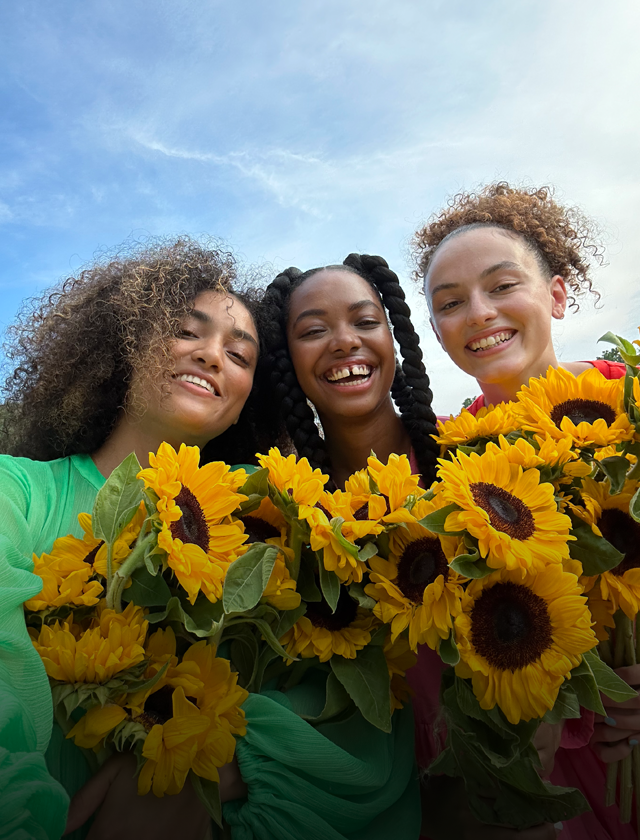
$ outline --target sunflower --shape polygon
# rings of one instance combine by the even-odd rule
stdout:
[[[140,472],[139,477],[158,495],[157,508],[161,529],[158,538],[158,546],[167,554],[167,564],[173,571],[193,604],[201,590],[212,603],[222,597],[222,586],[228,567],[243,551],[242,545],[248,538],[239,522],[227,520],[247,497],[237,492],[247,478],[244,470],[231,471],[228,466],[220,462],[212,462],[199,469],[199,449],[181,444],[178,454],[168,443],[161,443],[157,455],[149,455],[151,467]]]
[[[269,469],[269,480],[280,492],[298,504],[314,505],[318,500],[329,477],[317,469],[312,469],[307,458],[297,459],[294,453],[284,458],[276,447],[270,449],[268,455],[257,455],[261,467]]]
[[[76,745],[86,749],[93,749],[100,746],[107,735],[129,716],[123,707],[116,704],[110,703],[103,706],[95,706],[89,709],[86,713],[73,727],[65,737],[69,739],[73,738]]]
[[[306,658],[317,656],[321,662],[327,662],[334,654],[349,659],[354,659],[358,650],[363,648],[371,641],[371,630],[377,620],[367,611],[358,607],[345,588],[341,587],[337,608],[333,614],[326,601],[306,603],[307,611],[279,641],[290,656]],[[293,660],[287,660],[288,664]]]
[[[620,608],[632,620],[640,610],[640,525],[629,515],[629,505],[638,488],[638,482],[631,480],[626,481],[620,493],[611,496],[609,480],[599,482],[588,478],[583,481],[581,494],[585,507],[582,513],[582,518],[589,523],[596,534],[605,538],[623,555],[623,560],[615,567],[601,574],[595,586],[600,598],[609,605],[612,614]]]
[[[615,628],[615,622],[613,616],[615,610],[612,605],[611,601],[603,599],[598,575],[589,577],[581,576],[579,580],[587,597],[587,606],[591,614],[594,633],[599,641],[607,641],[610,637],[610,630]]]
[[[422,493],[419,487],[420,475],[412,474],[409,460],[406,455],[391,454],[386,465],[381,462],[373,455],[368,458],[368,472],[377,485],[380,494],[388,500],[389,511],[385,521],[404,521],[400,519],[396,520],[388,518],[403,508],[405,504],[410,498]]]
[[[116,571],[123,561],[128,557],[139,534],[146,517],[146,509],[143,501],[141,502],[138,510],[126,527],[115,541],[112,550],[112,571]],[[103,578],[107,577],[107,546],[102,540],[96,547],[96,539],[93,534],[91,514],[81,512],[78,517],[78,521],[84,533],[83,539],[86,543],[94,546],[91,563],[95,572]]]
[[[391,704],[392,711],[403,707],[413,696],[413,692],[405,678],[406,671],[413,667],[417,661],[417,655],[412,651],[408,641],[403,635],[394,641],[391,640],[391,634],[388,634],[383,649],[386,660],[390,678]]]
[[[103,600],[99,605],[88,629],[73,623],[73,614],[61,624],[58,620],[53,626],[44,625],[39,632],[30,629],[31,640],[42,659],[49,677],[62,682],[75,683],[80,682],[101,684],[110,680],[113,676],[138,664],[145,658],[144,643],[148,626],[143,610],[131,602],[121,614],[106,608]]]
[[[498,705],[512,724],[542,716],[554,706],[560,687],[572,669],[580,663],[582,655],[596,645],[597,640],[591,626],[591,617],[576,576],[565,572],[560,564],[550,564],[535,572],[502,569],[480,580],[471,581],[463,597],[463,613],[455,619],[456,637],[461,659],[455,670],[458,676],[472,679],[473,689],[481,707],[488,710]]]
[[[624,379],[606,380],[595,367],[576,376],[563,368],[554,369],[550,367],[545,377],[530,380],[529,385],[522,388],[514,405],[514,411],[522,427],[537,434],[548,434],[557,439],[568,436],[576,447],[601,447],[632,439],[635,431],[624,410]]]
[[[443,450],[461,445],[472,445],[480,439],[485,438],[495,438],[501,435],[506,435],[518,428],[518,424],[510,404],[500,403],[494,406],[480,408],[475,416],[464,408],[457,417],[450,415],[450,419],[444,421],[438,420],[438,427],[439,435],[434,437],[441,446]]]
[[[463,509],[448,515],[445,525],[447,531],[467,531],[478,539],[480,552],[491,568],[526,569],[541,566],[550,562],[558,562],[568,556],[569,531],[571,523],[569,517],[558,512],[553,484],[541,482],[538,468],[525,469],[510,460],[510,456],[493,443],[489,443],[484,455],[456,453],[450,461],[440,460],[441,497],[447,504],[454,503]]]
[[[450,635],[454,617],[459,614],[463,580],[449,565],[450,561],[463,550],[462,540],[457,537],[439,536],[429,531],[416,521],[443,506],[442,500],[430,501],[423,500],[416,503],[412,512],[416,519],[410,524],[393,530],[389,536],[389,561],[375,555],[369,562],[372,572],[370,576],[371,583],[365,587],[365,592],[377,601],[373,613],[384,623],[390,624],[391,632],[390,639],[393,644],[405,629],[409,627],[409,645],[415,652],[419,644],[427,643],[432,649],[436,649],[440,641]]]
[[[296,582],[291,576],[285,562],[285,552],[292,557],[293,553],[290,549],[283,547],[277,557],[266,587],[263,592],[263,598],[278,610],[289,610],[297,608],[301,602],[301,596],[296,590]]]

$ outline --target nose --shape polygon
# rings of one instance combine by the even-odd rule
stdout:
[[[478,292],[470,295],[467,307],[467,323],[472,326],[483,326],[495,318],[497,314],[496,308],[490,298],[481,292]]]
[[[192,360],[203,365],[206,368],[214,370],[220,370],[223,365],[225,356],[222,341],[217,337],[211,337],[211,338],[198,344],[192,351],[191,356]]]
[[[353,326],[349,323],[343,323],[334,329],[330,344],[330,350],[333,352],[342,352],[346,354],[359,349],[362,345],[362,340]]]

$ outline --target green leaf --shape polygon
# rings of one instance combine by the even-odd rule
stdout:
[[[137,568],[131,576],[132,585],[123,591],[122,599],[127,602],[132,602],[140,607],[165,606],[171,598],[171,592],[168,585],[162,575],[153,575],[145,568]]]
[[[330,524],[335,537],[343,549],[351,556],[355,559],[359,559],[359,548],[342,535],[342,526],[345,520],[341,517],[335,517],[331,520]]]
[[[454,631],[452,630],[448,638],[440,641],[438,652],[444,663],[451,666],[457,665],[460,660],[460,656],[455,639]]]
[[[297,583],[297,589],[303,601],[308,602],[318,602],[322,600],[322,595],[316,584],[316,572],[318,568],[318,560],[315,552],[307,551],[304,547],[301,554],[301,560]]]
[[[335,613],[340,595],[340,582],[335,572],[326,570],[324,564],[321,552],[318,552],[318,564],[321,589],[324,597],[331,609],[332,613]]]
[[[583,656],[582,664],[571,671],[571,685],[581,706],[604,716],[607,716],[602,703],[598,686],[587,659]]]
[[[388,668],[382,647],[369,645],[359,651],[355,659],[345,659],[337,654],[331,657],[330,662],[332,670],[366,720],[384,732],[391,732],[390,682]]]
[[[376,603],[374,599],[369,596],[364,590],[364,582],[353,582],[348,588],[348,592],[352,599],[356,601],[360,607],[370,610],[374,608]]]
[[[371,635],[371,638],[369,644],[372,645],[384,646],[386,640],[389,633],[389,625],[385,624],[376,628]]]
[[[478,559],[480,554],[476,551],[472,554],[459,555],[449,564],[453,570],[465,577],[473,579],[481,579],[496,571],[488,566],[485,561]]]
[[[229,568],[224,582],[223,595],[223,604],[225,613],[244,612],[253,608],[259,601],[266,585],[263,580],[268,580],[278,554],[278,549],[274,546],[258,543],[254,543],[246,553],[231,564]]]
[[[111,474],[106,480],[96,497],[92,517],[92,526],[94,534],[97,538],[112,544],[131,520],[135,514],[143,498],[144,482],[136,477],[141,468],[135,453],[131,453],[124,460]]]
[[[596,575],[614,568],[623,560],[624,556],[612,544],[602,537],[597,536],[588,525],[576,523],[574,518],[574,524],[571,530],[572,535],[576,537],[575,541],[569,541],[569,548],[570,556],[582,563],[584,574],[590,576]]]
[[[359,549],[358,555],[360,561],[365,562],[378,553],[378,548],[375,542],[371,541],[366,543],[363,547]]]
[[[182,603],[180,599],[175,595],[168,600],[164,610],[150,613],[146,617],[150,624],[156,624],[160,622],[176,621],[184,626],[186,630],[200,638],[204,638],[216,635],[222,627],[224,615],[221,602],[212,605],[204,596],[199,596],[198,600],[193,607],[187,603]]]
[[[192,785],[198,797],[204,806],[208,814],[221,829],[223,828],[222,815],[222,810],[218,783],[212,781],[196,775],[191,769],[189,776]]]
[[[624,702],[624,701],[637,698],[638,692],[622,679],[608,666],[602,661],[596,653],[590,651],[582,655],[583,659],[587,661],[599,690],[615,702]]]
[[[629,513],[636,522],[640,522],[640,487],[634,495],[630,503],[629,509]],[[640,458],[638,462],[640,464]]]
[[[269,472],[267,468],[257,470],[249,475],[245,483],[238,491],[249,498],[241,504],[240,509],[243,514],[249,514],[258,508],[261,502],[268,494],[268,478]]]
[[[447,518],[450,514],[462,510],[457,504],[452,504],[430,513],[422,519],[418,523],[433,533],[453,536],[463,534],[463,531],[447,531],[444,526]]]
[[[353,709],[354,705],[348,693],[332,671],[328,676],[326,686],[325,704],[323,710],[319,715],[314,717],[301,714],[301,717],[314,725],[326,722],[342,714],[349,709]]]
[[[577,697],[570,683],[566,683],[559,692],[555,703],[553,709],[547,711],[543,718],[544,722],[551,724],[556,724],[566,719],[576,719],[581,716],[580,707]]]
[[[628,460],[623,456],[610,456],[599,461],[599,466],[605,474],[609,480],[611,488],[611,495],[615,495],[621,492],[627,477],[627,471],[630,465]]]
[[[279,641],[294,625],[298,620],[306,611],[306,607],[304,603],[302,603],[297,608],[280,613],[279,620],[274,627],[274,634]]]

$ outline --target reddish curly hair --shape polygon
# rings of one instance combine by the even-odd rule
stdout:
[[[575,309],[579,308],[575,297],[589,292],[600,298],[599,293],[593,289],[590,275],[590,264],[593,259],[600,265],[604,262],[603,249],[597,239],[594,225],[579,209],[562,206],[554,200],[552,187],[529,188],[515,187],[503,181],[483,186],[476,192],[462,192],[450,198],[445,209],[432,215],[425,225],[416,232],[411,241],[411,250],[416,263],[415,277],[422,281],[438,248],[446,238],[463,229],[485,225],[502,229],[522,237],[535,255],[542,268],[552,276],[561,275],[569,287],[569,305]]]

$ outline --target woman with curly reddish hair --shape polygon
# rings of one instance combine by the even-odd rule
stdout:
[[[593,290],[590,275],[590,261],[602,262],[602,252],[593,235],[592,226],[579,210],[559,205],[549,188],[515,188],[502,181],[472,193],[457,194],[413,236],[413,249],[417,264],[416,275],[423,281],[433,329],[441,345],[459,367],[477,380],[482,392],[469,409],[474,415],[481,407],[514,399],[518,391],[532,378],[544,375],[549,367],[562,367],[575,375],[596,367],[608,380],[624,376],[624,365],[600,360],[559,363],[551,336],[552,319],[563,319],[567,305],[577,310],[577,297]],[[604,809],[606,763],[626,756],[640,737],[640,701],[631,701],[622,708],[605,699],[609,718],[594,725],[593,715],[585,710],[580,720],[565,722],[564,732],[542,729],[540,745],[548,768],[556,764],[549,778],[556,784],[577,787],[585,793],[593,810],[565,824],[562,840],[629,840],[638,835],[629,825],[620,825],[617,807]],[[427,736],[437,712],[433,691],[433,661],[426,650],[414,672],[419,762],[427,767],[437,746]],[[619,672],[632,685],[640,685],[640,667]],[[443,785],[443,780],[431,780],[432,791]]]

